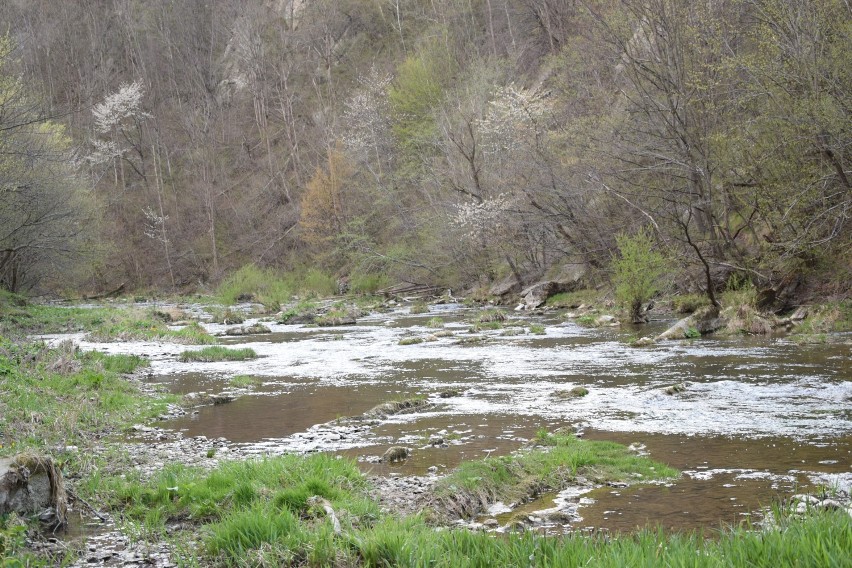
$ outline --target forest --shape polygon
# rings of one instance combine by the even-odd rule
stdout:
[[[9,291],[73,296],[125,287],[185,292],[216,285],[236,270],[250,265],[279,274],[316,270],[337,281],[372,291],[396,283],[476,291],[504,279],[522,286],[569,266],[581,266],[591,286],[610,281],[621,238],[645,240],[668,259],[669,286],[710,296],[742,282],[804,298],[848,295],[852,158],[852,9],[846,0],[319,0],[186,1],[166,0],[5,0],[0,8],[0,285]]]

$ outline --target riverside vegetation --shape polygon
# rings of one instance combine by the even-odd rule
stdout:
[[[167,540],[186,565],[449,566],[505,565],[592,566],[656,565],[726,566],[849,566],[848,550],[852,543],[852,519],[843,511],[822,511],[803,517],[776,511],[774,525],[761,528],[739,526],[708,534],[668,534],[647,529],[633,534],[548,537],[519,533],[500,536],[444,527],[455,519],[475,516],[495,500],[520,501],[578,482],[651,481],[676,477],[676,470],[636,455],[616,443],[582,441],[570,433],[540,431],[529,446],[512,455],[465,462],[437,483],[424,514],[402,518],[377,506],[370,483],[352,461],[325,454],[223,462],[211,470],[174,464],[147,478],[133,468],[119,441],[103,443],[109,436],[163,415],[177,398],[145,387],[132,377],[148,363],[139,357],[78,351],[69,341],[52,348],[25,338],[31,331],[87,331],[100,337],[149,339],[175,333],[144,310],[118,307],[85,309],[35,306],[4,296],[4,325],[0,354],[0,444],[0,456],[32,451],[53,454],[75,495],[111,512],[125,530],[148,542]],[[29,547],[38,531],[13,516],[0,517],[0,557],[6,565],[57,565],[71,560],[73,553],[34,553]],[[845,307],[822,309],[808,329],[827,329],[826,312],[839,319]],[[506,317],[492,310],[476,320],[498,320]],[[194,343],[216,341],[196,329]],[[180,333],[171,340],[186,341],[189,335]],[[254,381],[247,377],[234,383],[250,385]],[[91,453],[96,442],[106,448]]]

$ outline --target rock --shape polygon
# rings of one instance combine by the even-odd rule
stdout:
[[[825,499],[818,504],[817,507],[828,510],[839,510],[843,508],[843,505],[839,502],[833,499]]]
[[[233,395],[225,393],[216,394],[210,395],[209,400],[212,404],[217,405],[226,404],[234,401],[237,398]]]
[[[386,463],[395,463],[403,461],[409,457],[411,451],[407,448],[402,446],[392,446],[383,454],[382,461]]]
[[[67,498],[61,473],[51,457],[28,454],[21,454],[12,458],[0,458],[0,516],[15,512],[23,516],[38,515],[41,521],[53,527],[63,526],[66,522]]]
[[[539,307],[545,303],[548,298],[558,293],[565,291],[564,286],[554,281],[545,281],[533,285],[523,290],[520,294],[522,297],[524,306],[526,310],[531,310]]]
[[[803,502],[804,503],[814,505],[818,503],[819,499],[814,496],[805,494],[796,494],[791,497],[791,501]]]
[[[804,280],[798,275],[790,275],[782,280],[779,284],[774,287],[759,290],[755,302],[756,307],[762,311],[771,311],[777,313],[790,308],[796,294]]]
[[[637,347],[643,347],[652,345],[656,342],[653,338],[649,336],[644,337],[640,338],[631,343],[632,346]]]
[[[500,526],[498,520],[494,518],[490,518],[488,519],[487,519],[482,523],[484,527],[491,528],[496,528]]]
[[[806,306],[799,306],[795,311],[789,318],[792,322],[800,322],[804,320],[808,317],[809,313],[809,308]]]
[[[491,296],[502,297],[517,294],[521,289],[523,285],[512,275],[511,275],[498,282],[493,283],[490,287],[488,293]]]
[[[271,333],[271,330],[267,327],[259,323],[256,323],[249,326],[234,327],[228,328],[225,330],[224,334],[230,336],[239,336],[263,334]]]
[[[676,323],[667,330],[655,338],[656,341],[672,339],[686,339],[695,337],[696,335],[704,335],[712,333],[726,326],[727,322],[724,318],[720,318],[718,308],[711,306],[706,306],[697,310],[691,315],[682,319]]]
[[[611,315],[600,315],[595,320],[595,326],[615,326],[620,325],[616,317]]]

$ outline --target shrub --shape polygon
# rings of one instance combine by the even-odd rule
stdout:
[[[627,307],[629,315],[634,322],[644,321],[643,307],[660,289],[663,277],[668,269],[665,257],[659,253],[650,233],[643,229],[633,236],[621,235],[617,237],[619,255],[612,262],[616,298],[623,306]]]
[[[278,309],[281,303],[286,302],[292,295],[292,289],[285,280],[273,271],[259,268],[253,264],[248,264],[228,276],[220,285],[217,291],[218,300],[224,305],[232,305],[241,301],[252,300],[259,302],[270,309]]]

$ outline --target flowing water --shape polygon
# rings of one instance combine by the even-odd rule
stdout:
[[[625,530],[651,524],[673,529],[714,528],[743,520],[754,511],[794,492],[852,477],[852,377],[849,336],[825,344],[801,346],[782,338],[701,339],[632,349],[627,343],[631,333],[655,334],[672,322],[661,321],[637,330],[587,329],[553,315],[508,320],[503,329],[471,333],[465,319],[472,314],[460,306],[432,306],[430,313],[412,317],[406,309],[359,319],[358,325],[330,328],[269,324],[272,334],[223,339],[225,345],[253,347],[260,358],[247,362],[183,363],[177,359],[184,346],[148,343],[97,344],[81,341],[82,348],[147,355],[152,361],[152,378],[176,393],[214,394],[229,390],[240,396],[231,404],[201,406],[198,412],[163,424],[188,436],[223,438],[246,453],[271,454],[293,451],[335,451],[361,460],[364,470],[379,474],[424,475],[432,465],[444,472],[464,460],[512,452],[542,429],[577,428],[588,438],[621,442],[685,472],[673,483],[622,488],[603,487],[583,496],[578,526]],[[431,404],[415,412],[399,414],[370,426],[330,435],[314,426],[361,414],[381,402],[425,395]],[[400,465],[377,464],[377,458],[392,444],[414,448],[411,457]],[[403,337],[428,337],[437,331],[426,324],[433,317],[441,317],[452,334],[413,345],[398,345]],[[234,389],[228,382],[235,374],[255,377],[258,386],[247,390]],[[552,494],[523,507],[530,511],[551,507]],[[533,322],[546,325],[545,335],[532,335],[524,325]],[[590,392],[580,399],[565,394],[579,385]],[[666,395],[665,387],[685,382],[685,391]],[[222,332],[225,326],[207,325],[209,332]]]

